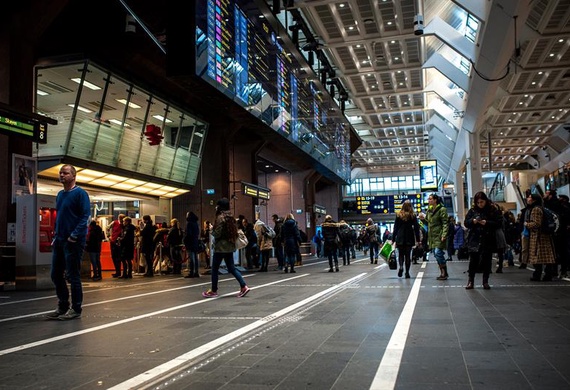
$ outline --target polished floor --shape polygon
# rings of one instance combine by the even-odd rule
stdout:
[[[479,274],[475,290],[465,290],[467,262],[457,260],[449,263],[450,279],[437,282],[438,268],[433,260],[412,266],[411,279],[400,278],[381,261],[375,266],[361,253],[349,266],[340,266],[340,272],[329,273],[325,260],[308,256],[294,274],[274,270],[275,263],[268,273],[245,272],[245,278],[252,291],[245,297],[237,299],[238,285],[232,275],[222,275],[218,298],[203,298],[200,293],[208,288],[210,276],[204,275],[198,279],[169,275],[121,280],[110,278],[108,272],[100,283],[85,280],[83,318],[67,321],[47,320],[43,317],[57,306],[54,291],[0,291],[0,389],[308,389],[570,389],[570,280],[530,282],[530,269],[505,268],[503,273],[491,275],[491,290],[483,290]]]

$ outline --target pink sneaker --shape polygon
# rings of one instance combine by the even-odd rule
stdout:
[[[210,289],[202,293],[202,296],[206,298],[211,298],[218,297],[218,293],[213,291]]]
[[[237,297],[244,297],[250,290],[250,289],[247,285],[242,288],[241,288],[239,293],[238,293]]]

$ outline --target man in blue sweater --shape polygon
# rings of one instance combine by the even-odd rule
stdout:
[[[87,192],[76,185],[76,170],[74,166],[67,164],[61,167],[59,173],[59,180],[62,184],[63,188],[56,197],[56,208],[57,212],[52,253],[51,278],[55,286],[58,299],[58,306],[55,311],[47,315],[48,319],[67,320],[81,318],[83,293],[80,275],[82,257],[84,249],[90,216],[90,201]],[[69,290],[66,282],[69,281],[71,292],[71,305],[70,303]]]

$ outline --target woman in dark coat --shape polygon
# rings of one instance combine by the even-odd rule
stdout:
[[[420,229],[410,201],[405,201],[402,206],[401,210],[397,214],[393,230],[393,236],[398,252],[399,269],[398,276],[401,277],[403,273],[403,267],[405,262],[405,278],[410,278],[411,252],[413,245],[421,245]]]
[[[286,218],[281,227],[281,233],[282,241],[284,244],[284,251],[285,257],[284,272],[287,273],[288,272],[288,268],[290,265],[290,272],[295,274],[294,268],[301,241],[300,233],[296,222],[292,214],[288,214]]]
[[[132,278],[132,272],[133,262],[135,247],[135,228],[130,217],[125,217],[123,220],[123,229],[120,237],[121,259],[122,264],[123,268],[123,274],[119,277],[123,279]]]
[[[141,231],[141,250],[145,257],[146,263],[146,271],[144,275],[146,277],[153,277],[154,273],[153,267],[154,253],[155,249],[154,238],[157,229],[153,224],[152,218],[148,215],[144,215],[143,220],[144,226]]]
[[[102,242],[104,238],[104,234],[102,229],[96,220],[92,220],[89,225],[85,249],[89,256],[92,265],[93,273],[92,277],[93,281],[99,281],[102,279],[101,270],[101,259],[100,261]]]
[[[326,215],[324,223],[322,225],[322,230],[324,245],[324,253],[328,258],[330,268],[328,272],[339,272],[338,261],[338,246],[337,242],[341,239],[338,237],[339,231],[338,224],[334,221],[330,215]],[[334,262],[334,268],[333,270],[333,260]]]
[[[474,197],[474,205],[468,212],[465,218],[464,225],[469,231],[467,239],[467,245],[469,253],[468,283],[465,289],[473,289],[475,273],[480,269],[483,271],[483,289],[490,289],[488,282],[492,266],[492,254],[496,245],[495,233],[496,229],[500,227],[497,210],[493,205],[484,192],[477,192]]]

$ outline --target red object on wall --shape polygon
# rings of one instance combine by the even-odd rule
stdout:
[[[160,144],[163,138],[161,129],[157,126],[152,124],[148,124],[144,133],[149,142],[149,145],[153,146],[158,145]]]

